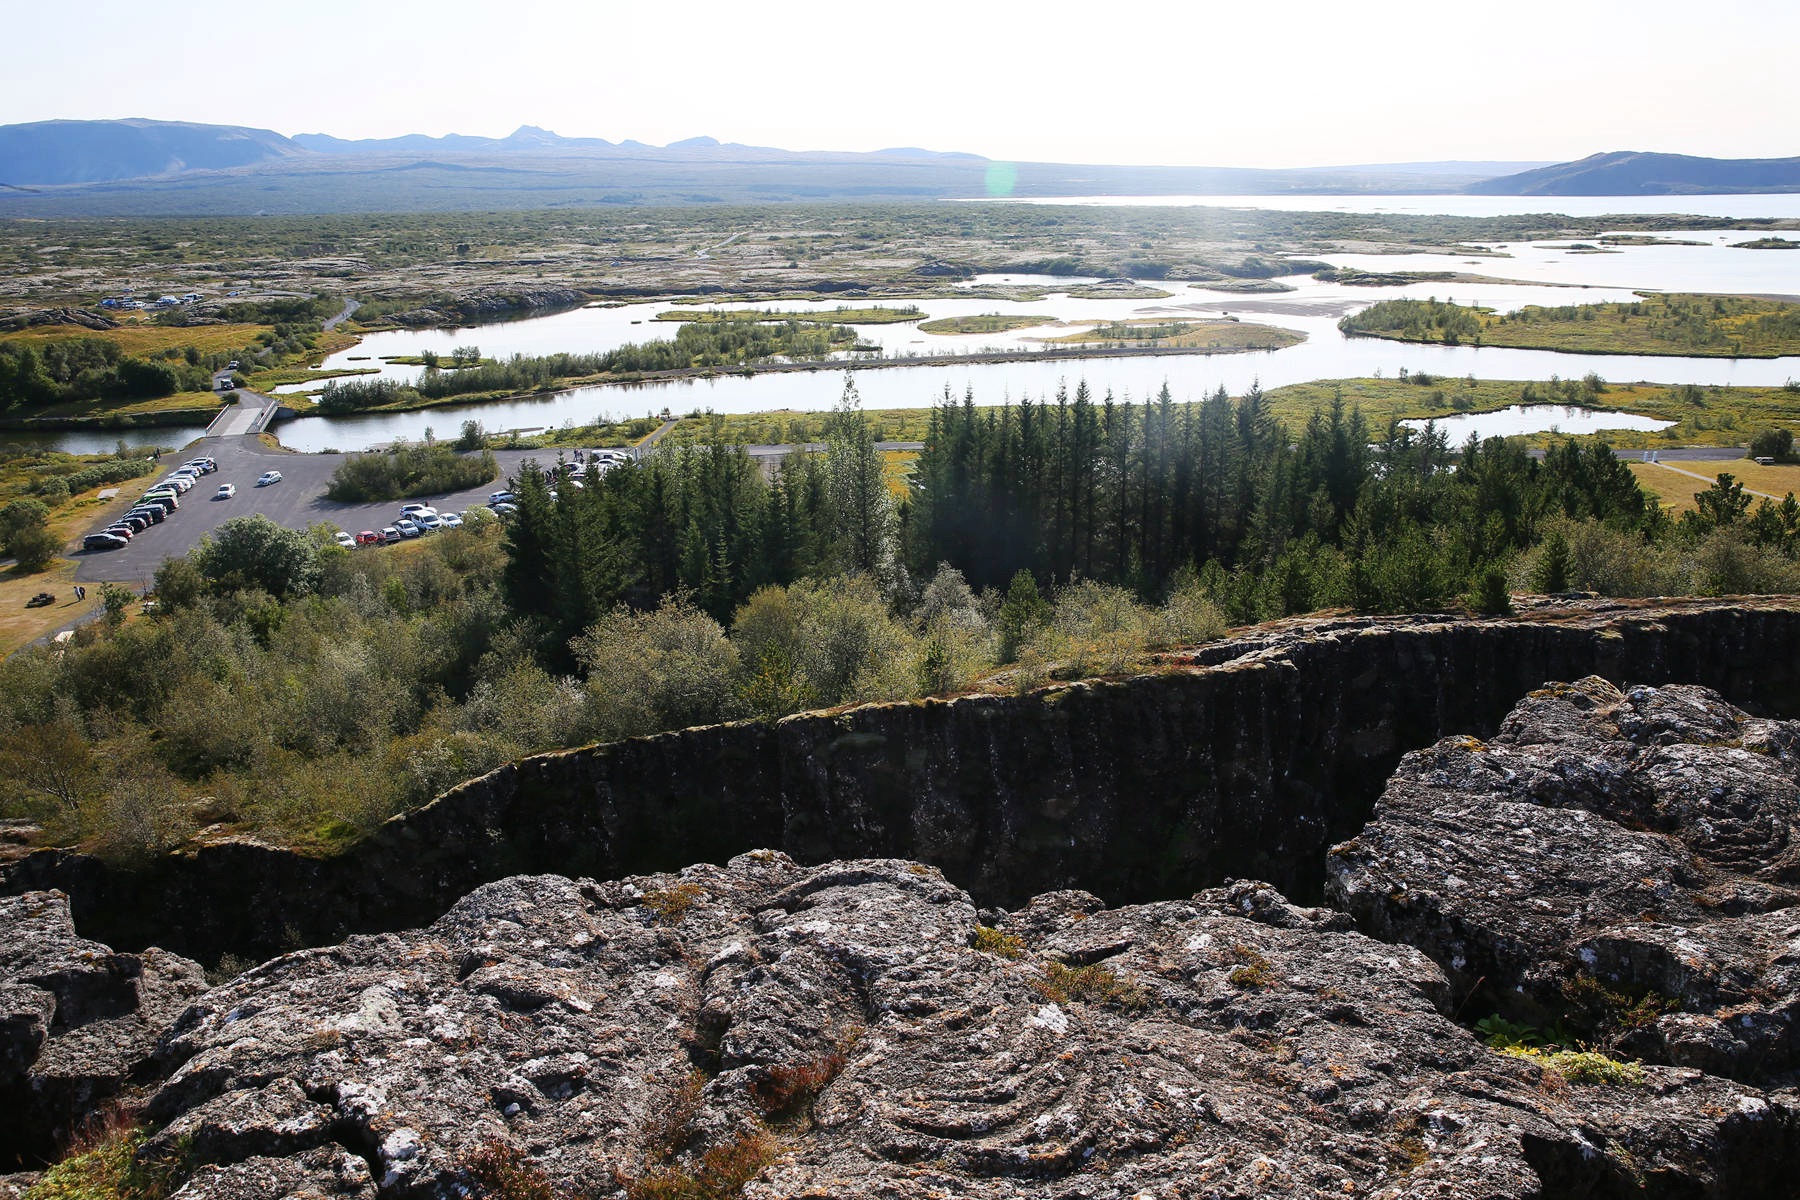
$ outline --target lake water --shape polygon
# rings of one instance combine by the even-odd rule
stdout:
[[[1286,293],[1238,294],[1189,283],[1148,282],[1172,294],[1168,299],[1079,299],[1058,291],[1035,301],[951,298],[847,302],[842,298],[761,303],[753,307],[825,318],[851,304],[917,305],[918,321],[858,327],[859,337],[889,361],[918,358],[922,364],[859,371],[856,384],[868,408],[920,407],[949,391],[973,390],[979,404],[1047,394],[1084,378],[1096,393],[1141,399],[1168,384],[1178,399],[1198,398],[1222,386],[1235,394],[1257,382],[1266,388],[1318,379],[1418,372],[1497,379],[1571,378],[1594,372],[1610,381],[1774,386],[1800,376],[1800,357],[1770,360],[1561,354],[1543,351],[1414,345],[1341,335],[1337,318],[1382,299],[1435,297],[1502,310],[1632,299],[1635,289],[1800,295],[1800,252],[1734,250],[1742,232],[1664,231],[1656,236],[1700,245],[1623,246],[1605,254],[1575,251],[1571,240],[1472,246],[1452,253],[1316,256],[1335,265],[1375,271],[1457,272],[1519,282],[1417,284],[1396,288],[1353,287],[1295,275],[1282,278]],[[829,408],[842,395],[843,373],[830,369],[578,389],[530,400],[449,406],[423,412],[302,419],[275,428],[284,444],[299,450],[353,449],[433,432],[448,437],[470,418],[492,430],[531,429],[670,411],[742,412]],[[326,367],[375,368],[380,377],[410,382],[422,371],[382,360],[475,344],[486,357],[601,352],[629,342],[672,339],[680,325],[654,318],[680,306],[662,301],[572,311],[474,327],[377,333],[326,361]],[[987,364],[957,361],[984,352],[1035,353],[1076,324],[1138,318],[1231,318],[1280,326],[1306,335],[1306,342],[1278,351],[1212,356],[1058,359]],[[1555,210],[1581,213],[1685,211],[1707,215],[1800,216],[1800,195],[1678,198],[1320,197],[1107,198],[1120,203],[1227,203],[1292,210],[1452,212],[1475,216]],[[1002,333],[943,336],[920,332],[919,320],[988,313],[1041,315],[1052,323]],[[980,276],[960,286],[1080,287],[1094,279],[1032,275]],[[111,449],[118,433],[41,435],[66,449]],[[174,442],[199,432],[166,430],[156,437]]]
[[[1472,436],[1480,439],[1503,437],[1548,431],[1573,435],[1615,430],[1657,431],[1676,423],[1629,414],[1554,405],[1515,405],[1503,409],[1484,413],[1455,414],[1430,421],[1418,420],[1402,422],[1417,429],[1432,424],[1447,435],[1450,446],[1461,446]]]

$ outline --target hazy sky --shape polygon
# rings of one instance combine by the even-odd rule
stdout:
[[[1197,0],[1031,5],[973,0],[874,5],[845,0],[665,0],[661,3],[437,0],[310,0],[276,6],[214,0],[90,0],[78,6],[11,4],[3,25],[13,52],[0,76],[0,123],[56,118],[154,117],[374,138],[412,132],[502,135],[530,123],[567,135],[661,143],[696,135],[786,148],[867,150],[906,144],[1020,160],[1273,166],[1440,159],[1565,159],[1616,148],[1740,157],[1800,156],[1799,5],[1792,0],[1612,0],[1431,0]]]

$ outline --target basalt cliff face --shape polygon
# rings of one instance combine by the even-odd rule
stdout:
[[[1761,714],[1800,716],[1800,602],[1784,600],[1556,604],[1513,619],[1393,618],[1295,620],[1175,658],[1158,674],[1053,687],[1022,696],[977,696],[704,728],[528,759],[456,789],[335,858],[313,858],[225,834],[141,868],[121,870],[73,853],[41,852],[0,868],[0,891],[62,889],[85,933],[126,949],[156,944],[209,963],[226,953],[255,959],[299,946],[429,923],[473,887],[515,874],[549,872],[607,878],[725,860],[754,847],[774,847],[804,863],[876,855],[927,861],[984,904],[1016,904],[1044,891],[1081,887],[1113,903],[1182,897],[1230,878],[1262,878],[1303,904],[1322,899],[1324,851],[1360,831],[1402,753],[1451,734],[1491,735],[1516,700],[1545,681],[1598,675],[1615,682],[1702,684]]]
[[[5,1149],[24,1159],[45,1155],[81,1110],[122,1089],[136,1099],[147,1136],[137,1158],[175,1173],[180,1200],[345,1197],[887,1197],[1381,1196],[1386,1197],[1789,1197],[1800,1162],[1800,722],[1755,717],[1696,685],[1618,686],[1595,676],[1532,688],[1484,740],[1456,734],[1405,756],[1355,837],[1290,868],[1339,907],[1298,905],[1267,883],[1235,879],[1179,897],[1120,907],[1073,889],[986,909],[933,865],[871,857],[805,866],[777,850],[609,882],[527,873],[481,885],[426,925],[289,953],[205,991],[193,964],[157,950],[121,955],[76,937],[63,894],[37,891],[5,900],[0,993],[0,1110],[25,1113]],[[1512,1036],[1511,1052],[1491,1050],[1468,1026],[1482,1026]]]

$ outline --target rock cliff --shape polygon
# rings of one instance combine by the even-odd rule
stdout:
[[[37,891],[3,901],[1,1102],[40,1132],[11,1152],[42,1156],[95,1101],[129,1086],[140,1104],[146,1171],[173,1171],[180,1200],[529,1197],[1119,1197],[1307,1195],[1406,1197],[1783,1197],[1800,1167],[1796,1052],[1800,723],[1752,717],[1695,685],[1618,687],[1596,677],[1534,688],[1486,740],[1456,736],[1404,757],[1364,828],[1310,866],[1339,909],[1296,904],[1267,883],[1236,879],[1177,898],[1119,907],[1070,888],[986,909],[932,865],[867,856],[806,867],[776,849],[608,882],[524,873],[479,886],[427,925],[288,953],[204,991],[195,966],[158,950],[124,956],[77,938],[61,894]],[[1516,1048],[1495,1051],[1468,1027],[1479,1024]]]
[[[1708,690],[1689,686],[1618,688],[1597,677],[1535,691],[1515,708],[1490,742],[1454,737],[1405,757],[1363,833],[1330,853],[1328,898],[1375,936],[1421,948],[1443,966],[1460,995],[1479,991],[1485,1005],[1536,1025],[1571,1024],[1581,1036],[1628,1053],[1750,1081],[1793,1080],[1800,1063],[1800,723],[1751,719]]]
[[[124,949],[159,944],[210,964],[227,952],[249,958],[428,922],[477,885],[513,874],[550,872],[606,878],[726,859],[756,846],[776,847],[803,862],[878,855],[929,861],[983,903],[1018,904],[1038,893],[1080,887],[1114,903],[1184,896],[1232,877],[1260,877],[1302,903],[1321,899],[1325,850],[1359,832],[1402,754],[1452,734],[1491,735],[1518,698],[1549,679],[1700,683],[1765,714],[1800,715],[1800,609],[1792,599],[1557,604],[1515,619],[1381,618],[1293,620],[1175,658],[1156,675],[1057,686],[1022,696],[975,696],[696,729],[525,760],[453,790],[334,859],[316,859],[219,833],[143,869],[120,870],[79,855],[49,851],[0,867],[0,892],[56,888],[68,893],[83,930]]]
[[[149,1092],[147,1158],[180,1161],[183,1200],[292,1196],[419,1197],[538,1194],[618,1196],[889,1197],[1345,1196],[1782,1195],[1800,1161],[1800,1110],[1792,1093],[1768,1093],[1689,1070],[1656,1068],[1607,1084],[1494,1052],[1450,1020],[1455,992],[1426,955],[1354,932],[1343,914],[1292,905],[1264,884],[1238,883],[1181,900],[1108,910],[1089,894],[1052,894],[1015,913],[982,913],[935,869],[893,860],[844,861],[804,869],[779,852],[754,852],[720,866],[604,883],[520,876],[481,887],[424,930],[358,938],[276,959],[197,999],[161,1043],[167,1075]]]

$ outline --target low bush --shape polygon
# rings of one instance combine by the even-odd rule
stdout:
[[[483,450],[473,454],[459,454],[444,444],[400,444],[387,451],[350,455],[337,469],[327,489],[327,497],[343,504],[442,495],[480,486],[498,477],[499,467],[491,451]]]

